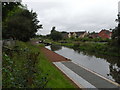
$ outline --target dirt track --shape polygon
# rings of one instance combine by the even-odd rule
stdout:
[[[66,61],[70,61],[70,60],[54,52],[49,50],[50,49],[45,48],[41,48],[41,49],[44,53],[46,56],[47,57],[48,57],[51,62],[55,62]]]

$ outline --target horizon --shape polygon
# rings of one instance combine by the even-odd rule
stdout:
[[[65,31],[69,32],[74,31],[74,32],[82,30],[89,32],[94,32],[92,31],[98,32],[103,29],[108,29],[106,30],[113,29],[117,26],[117,22],[116,24],[115,19],[117,19],[118,9],[118,4],[119,0],[105,0],[107,1],[101,0],[96,0],[98,1],[92,0],[83,0],[85,1],[79,0],[80,1],[74,0],[43,0],[45,1],[39,0],[35,0],[31,2],[27,1],[28,0],[23,0],[23,2],[22,2],[24,5],[27,4],[27,9],[35,11],[38,15],[38,19],[43,26],[43,29],[38,30],[37,34],[44,35],[50,34],[50,32],[53,26],[55,26],[57,31]]]

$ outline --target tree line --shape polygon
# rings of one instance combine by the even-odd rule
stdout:
[[[35,34],[41,27],[42,29],[42,25],[39,25],[39,21],[40,22],[37,18],[37,13],[32,10],[30,12],[25,6],[20,3],[16,2],[17,3],[13,2],[8,3],[6,2],[2,2],[2,28],[3,26],[2,31],[2,37],[3,39],[7,39],[12,38],[16,40],[26,41],[31,40],[29,39],[33,37],[37,35]],[[112,44],[115,45],[119,46],[120,44],[120,18],[118,14],[118,22],[119,22],[117,27],[116,28],[112,30]],[[56,41],[61,40],[62,38],[62,34],[58,31],[55,30],[55,27],[53,27],[51,31],[50,38]]]

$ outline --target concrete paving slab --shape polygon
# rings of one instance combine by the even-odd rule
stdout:
[[[74,82],[79,86],[77,87],[84,88],[97,88],[91,84],[81,77],[74,72],[68,68],[63,64],[60,62],[53,62],[53,64],[54,64],[65,74]]]
[[[119,89],[120,87],[115,84],[112,83],[107,80],[106,80],[95,74],[91,72],[90,72],[82,67],[72,62],[61,62],[61,63],[71,70],[78,75],[88,82],[92,85],[96,87],[97,88],[112,88],[120,90]]]

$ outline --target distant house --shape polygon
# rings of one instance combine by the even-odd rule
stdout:
[[[76,38],[77,34],[74,32],[69,32],[68,36],[69,38],[74,37]]]
[[[82,38],[86,36],[87,34],[87,32],[85,31],[81,31],[83,32],[69,32],[68,37],[71,38],[72,37],[76,38],[79,37],[77,38]]]
[[[89,34],[85,31],[82,32],[76,32],[78,38],[83,38]]]
[[[106,29],[102,30],[98,33],[98,36],[102,38],[103,39],[108,39],[106,38],[111,39],[112,34],[113,33],[108,30],[104,30]]]
[[[98,38],[98,36],[99,38],[98,33],[90,33],[89,36],[89,38]]]

